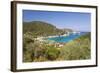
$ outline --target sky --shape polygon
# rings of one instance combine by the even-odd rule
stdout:
[[[73,30],[78,31],[90,32],[91,30],[91,14],[89,13],[84,13],[80,12],[82,13],[78,12],[63,12],[49,11],[42,11],[28,10],[23,10],[23,21],[25,22],[38,21],[42,21],[52,24],[58,28],[63,29],[64,28],[68,28]]]

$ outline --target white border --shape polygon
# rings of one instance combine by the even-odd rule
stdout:
[[[91,8],[87,8],[75,7],[69,7],[65,6],[67,7],[56,6],[52,6],[46,5],[48,6],[44,5],[46,6],[42,5],[36,5],[32,4],[34,5],[22,4],[17,4],[17,69],[30,69],[34,68],[32,69],[39,68],[44,68],[57,67],[72,66],[76,66],[91,65],[95,65],[96,52],[95,47],[96,49],[96,40],[95,42],[96,36],[95,37],[96,32],[96,28],[95,30],[96,26],[95,25],[96,21],[95,14],[96,16],[95,11],[96,13],[95,9]],[[22,11],[23,9],[28,10],[37,10],[52,11],[56,11],[71,12],[78,12],[91,13],[91,59],[89,60],[82,60],[68,61],[64,61],[48,62],[37,62],[33,63],[35,62],[29,63],[23,63],[22,60],[23,59],[22,56],[22,46],[23,48],[22,43]]]

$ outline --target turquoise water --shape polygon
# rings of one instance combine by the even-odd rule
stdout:
[[[81,32],[80,34],[78,33],[73,33],[75,34],[72,33],[68,36],[61,36],[50,38],[48,38],[48,40],[52,40],[56,42],[65,43],[75,39],[87,33],[85,32]]]

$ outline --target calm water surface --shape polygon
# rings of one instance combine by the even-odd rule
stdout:
[[[68,36],[60,36],[56,37],[48,38],[48,40],[52,40],[56,42],[65,43],[75,39],[81,36],[86,34],[86,32],[81,32],[80,34],[78,33],[72,33]]]

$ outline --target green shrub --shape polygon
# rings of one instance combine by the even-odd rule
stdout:
[[[60,51],[56,48],[52,46],[48,46],[50,47],[47,47],[46,52],[46,56],[48,59],[49,60],[56,60],[58,57],[60,53]]]

